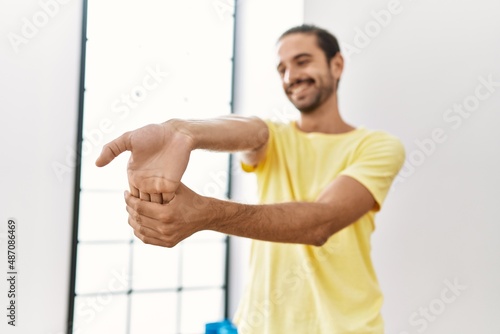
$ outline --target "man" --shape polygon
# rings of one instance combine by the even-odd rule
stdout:
[[[128,168],[131,191],[125,194],[130,224],[138,238],[149,244],[171,247],[199,230],[212,230],[253,239],[251,248],[250,279],[235,319],[240,333],[383,333],[383,321],[380,314],[382,296],[370,257],[370,236],[374,229],[374,214],[379,211],[394,178],[404,161],[404,150],[399,140],[386,133],[349,125],[340,116],[337,100],[337,90],[344,63],[336,39],[328,31],[312,26],[304,25],[287,30],[280,38],[277,46],[279,62],[277,67],[286,95],[300,112],[300,120],[286,124],[275,123],[257,118],[231,116],[202,121],[171,120],[159,125],[151,125],[125,134],[106,145],[96,163],[102,167],[126,149],[132,152]],[[244,170],[256,173],[261,205],[247,205],[205,197],[195,193],[180,182],[193,149],[205,149],[243,153],[242,164]]]

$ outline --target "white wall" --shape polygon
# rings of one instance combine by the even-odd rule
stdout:
[[[305,5],[305,22],[324,26],[338,36],[345,54],[349,54],[339,93],[342,112],[349,122],[387,130],[402,138],[407,150],[407,162],[382,211],[378,216],[378,227],[374,235],[373,254],[376,267],[386,299],[384,310],[388,333],[499,333],[498,311],[500,307],[500,242],[500,221],[497,210],[500,199],[500,158],[499,154],[500,134],[497,127],[500,122],[500,34],[500,2],[492,0],[464,1],[412,1],[408,0],[334,1],[306,0]],[[481,83],[491,77],[496,84],[490,91]],[[466,103],[463,116],[453,110],[454,106]],[[461,286],[454,294],[446,285],[455,283]],[[391,19],[380,13],[388,8],[392,9]],[[370,29],[367,38],[360,35]]]
[[[67,166],[67,147],[75,148],[78,104],[82,6],[81,1],[26,1],[2,0],[0,7],[0,140],[2,144],[0,163],[0,245],[2,276],[0,281],[1,333],[41,333],[48,334],[63,333],[67,317],[74,182],[74,168],[68,168],[60,180],[52,168],[54,161]],[[5,307],[7,302],[6,261],[6,243],[5,236],[7,221],[11,217],[16,218],[19,225],[17,265],[18,269],[17,327],[8,326]],[[11,32],[17,35],[21,44],[10,43]],[[34,16],[39,28],[29,29]],[[68,162],[72,166],[74,157],[69,156]],[[43,9],[39,3],[50,4]]]

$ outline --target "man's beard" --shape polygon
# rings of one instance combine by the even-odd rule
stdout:
[[[329,82],[329,83],[320,88],[320,90],[316,92],[311,102],[306,105],[299,106],[289,97],[289,99],[299,111],[303,114],[310,114],[314,112],[318,108],[335,92],[335,87],[333,82]]]

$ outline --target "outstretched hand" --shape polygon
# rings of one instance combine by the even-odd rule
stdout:
[[[183,174],[186,170],[193,144],[192,138],[185,133],[178,131],[171,123],[167,122],[162,124],[152,124],[124,134],[105,145],[100,155],[95,162],[98,167],[104,167],[123,152],[130,150],[131,154],[127,168],[128,181],[133,195],[142,199],[161,203],[170,201],[174,196],[175,192],[179,186]]]

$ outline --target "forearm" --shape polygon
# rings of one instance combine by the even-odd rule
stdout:
[[[256,150],[266,144],[269,135],[267,126],[260,118],[254,117],[245,117],[232,115],[206,120],[186,120],[174,119],[166,122],[165,125],[173,126],[176,130],[187,135],[192,138],[194,149],[204,149],[229,152],[246,151]]]
[[[299,202],[265,205],[248,205],[214,199],[210,199],[209,210],[211,215],[208,229],[228,234],[255,239],[275,242],[309,244],[319,246],[325,243],[330,236],[350,223],[341,217],[330,204],[315,202],[311,203]]]
[[[376,206],[375,200],[368,189],[356,180],[348,176],[341,175],[331,182],[319,195],[315,202],[297,202],[263,205],[246,205],[199,195],[181,183],[175,191],[175,196],[167,203],[160,204],[142,200],[129,194],[125,195],[129,217],[129,224],[135,229],[135,235],[141,238],[144,242],[167,247],[172,247],[194,233],[204,230],[212,230],[233,235],[274,242],[307,244],[319,246],[324,244],[331,236],[357,220]]]

